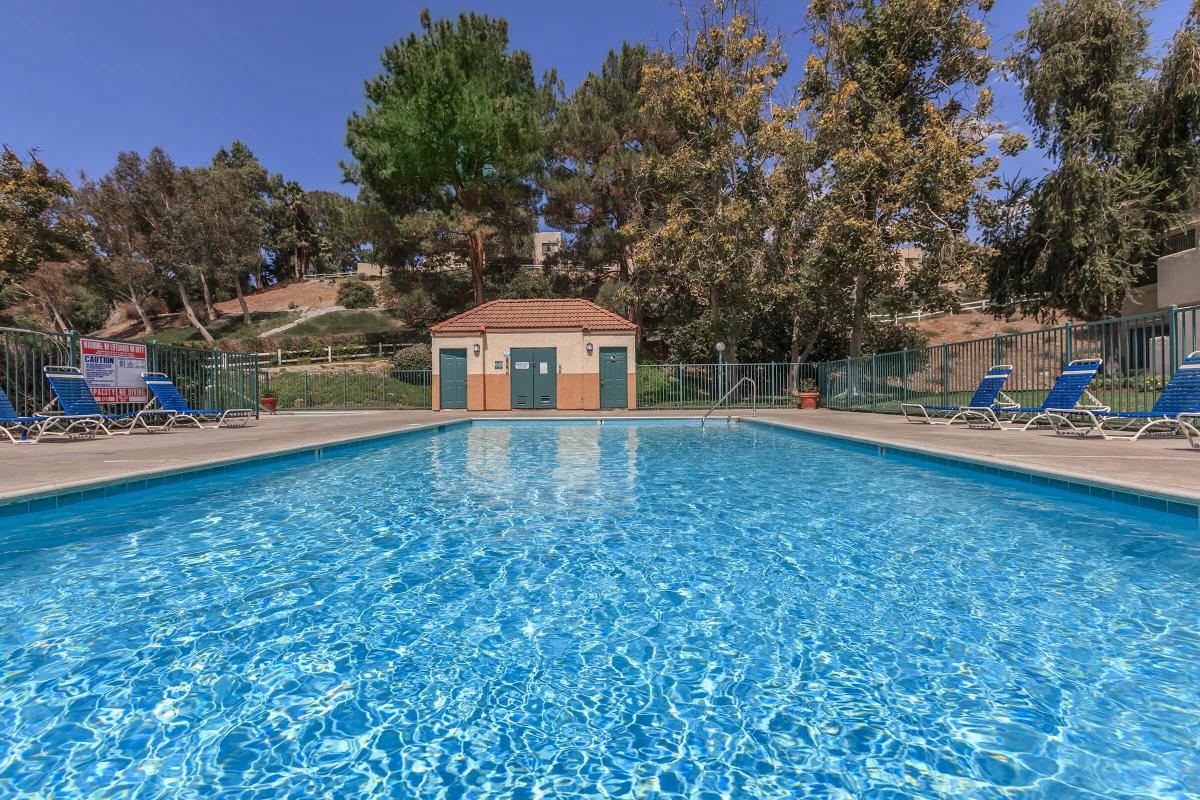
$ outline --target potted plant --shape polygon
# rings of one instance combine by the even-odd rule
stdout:
[[[803,378],[798,381],[797,386],[797,395],[798,405],[800,409],[816,409],[818,404],[819,394],[817,382],[811,378]]]
[[[268,388],[260,392],[260,405],[270,413],[275,413],[277,409],[278,400],[276,391]]]

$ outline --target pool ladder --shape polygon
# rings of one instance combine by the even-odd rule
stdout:
[[[742,377],[727,391],[722,396],[703,416],[701,421],[702,427],[710,415],[719,407],[744,383],[749,383],[751,387],[752,407],[752,415],[757,416],[757,386],[755,381],[748,377]]]

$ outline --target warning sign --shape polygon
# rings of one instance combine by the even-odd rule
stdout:
[[[112,342],[85,338],[80,340],[81,354],[80,364],[83,375],[98,403],[143,403],[148,401],[148,391],[141,374],[147,371],[147,345],[121,342]]]

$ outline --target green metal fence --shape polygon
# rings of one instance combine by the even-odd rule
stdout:
[[[257,357],[251,354],[226,353],[217,350],[152,343],[133,343],[117,339],[6,328],[0,328],[0,383],[20,413],[33,414],[53,404],[53,395],[43,376],[44,366],[62,366],[81,367],[81,339],[112,343],[144,345],[146,349],[146,371],[164,373],[170,376],[182,394],[194,408],[222,409],[235,408],[257,408],[258,386]],[[141,409],[145,403],[140,400],[136,402],[104,403],[103,407],[111,414]]]
[[[284,410],[323,409],[429,409],[432,405],[432,370],[394,370],[385,372],[354,370],[285,370],[262,373],[263,390],[274,390],[278,399],[278,408]]]
[[[816,365],[784,363],[749,363],[745,364],[673,364],[669,365],[641,364],[637,366],[637,406],[641,409],[708,409],[729,390],[733,392],[722,407],[750,408],[756,389],[758,407],[767,408],[795,407],[796,391],[807,380],[815,381],[818,376]],[[741,382],[747,378],[754,383]]]
[[[1023,406],[1038,407],[1064,367],[1073,359],[1102,358],[1105,365],[1092,386],[1093,394],[1114,411],[1148,411],[1182,359],[1200,347],[1200,307],[1188,307],[1082,324],[1070,324],[1056,327],[827,362],[818,365],[822,406],[841,410],[898,413],[903,402],[956,406],[968,401],[988,366],[1010,364],[1015,367],[1004,392]]]

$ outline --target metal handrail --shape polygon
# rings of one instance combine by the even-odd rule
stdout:
[[[741,384],[748,383],[752,386],[752,415],[757,416],[757,385],[755,381],[745,376],[740,379],[727,391],[722,396],[702,417],[701,424],[703,425],[709,416],[736,391]]]

